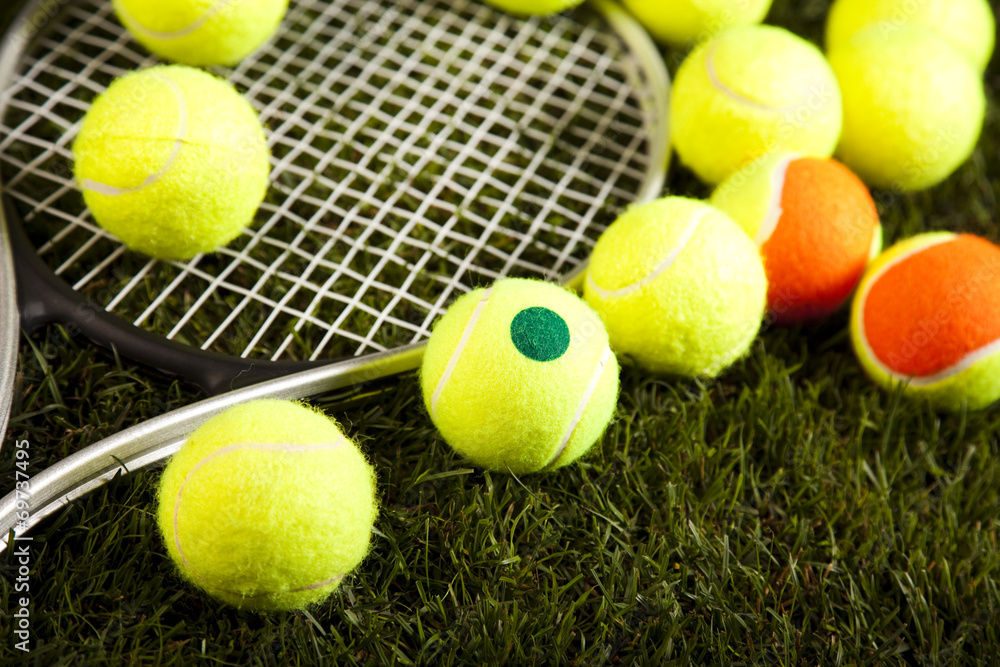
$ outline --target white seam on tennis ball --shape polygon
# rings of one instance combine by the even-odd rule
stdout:
[[[291,589],[284,591],[265,592],[253,594],[247,594],[239,591],[235,591],[227,589],[213,589],[216,590],[221,590],[227,593],[235,596],[239,596],[245,599],[253,599],[273,596],[277,593],[294,593],[318,589],[343,579],[346,574],[338,574],[331,578],[314,584],[302,587]]]
[[[678,242],[665,259],[650,273],[636,282],[614,290],[608,290],[601,287],[594,281],[592,273],[588,272],[587,279],[590,285],[599,295],[603,299],[621,297],[638,290],[653,281],[672,266],[691,240],[704,217],[710,213],[712,209],[706,209],[701,211],[692,218]]]
[[[563,453],[567,447],[583,416],[585,410],[595,392],[601,376],[611,356],[611,352],[610,347],[605,347],[594,373],[592,375],[580,402],[573,420],[564,436],[558,449],[552,457],[546,467],[553,465]]]
[[[186,475],[178,489],[174,505],[173,519],[174,543],[182,562],[194,576],[203,581],[203,577],[195,571],[187,560],[180,543],[178,524],[180,505],[185,485],[196,472],[214,458],[242,449],[255,449],[277,451],[284,453],[299,453],[335,449],[343,446],[345,442],[341,442],[310,445],[300,445],[281,443],[239,443],[225,447],[214,452],[198,462]],[[343,574],[338,574],[324,583],[314,584],[290,591],[295,592],[322,586],[343,577]],[[226,591],[239,596],[244,594],[234,591]]]
[[[466,324],[455,350],[452,354],[441,377],[438,381],[431,399],[431,414],[432,418],[436,417],[436,406],[446,384],[450,378],[461,354],[464,349],[483,310],[487,304],[493,288],[491,287],[485,290]]]
[[[182,38],[190,35],[200,28],[227,5],[232,4],[237,0],[219,0],[189,24],[177,30],[166,32],[153,30],[144,25],[133,15],[128,10],[125,2],[118,3],[118,7],[122,14],[123,20],[129,24],[128,28],[141,35],[152,39],[167,40]]]
[[[771,174],[771,194],[764,219],[754,238],[755,244],[759,247],[763,246],[773,234],[784,212],[782,206],[784,185],[786,181],[787,171],[791,163],[799,157],[789,156],[782,159]]]
[[[883,238],[881,226],[879,222],[876,222],[875,228],[873,229],[872,240],[869,248],[868,257],[868,261],[870,262],[877,258],[881,252],[882,248]]]
[[[957,236],[953,235],[935,240],[906,252],[895,258],[883,266],[866,281],[864,288],[859,295],[858,314],[858,326],[860,342],[867,357],[882,373],[897,381],[907,383],[911,386],[925,388],[949,379],[973,366],[980,361],[1000,351],[1000,339],[988,344],[969,354],[953,365],[929,376],[908,376],[894,372],[878,359],[868,341],[864,318],[866,303],[871,288],[887,271],[907,259],[929,248],[956,240]]]
[[[317,589],[343,579],[344,574],[339,574],[327,580],[311,585],[293,589],[289,589],[291,593]]]
[[[949,379],[967,370],[979,362],[997,353],[1000,349],[1000,338],[968,354],[955,364],[931,376],[926,376],[907,378],[911,386],[922,387],[927,387]]]
[[[706,54],[705,67],[712,86],[735,102],[756,108],[760,110],[771,112],[789,112],[797,110],[801,105],[794,105],[780,106],[763,103],[743,95],[734,90],[722,81],[715,66],[714,57],[720,44],[716,43],[711,46]]]
[[[84,189],[108,196],[119,196],[134,193],[156,183],[173,165],[182,148],[187,134],[188,118],[187,108],[183,93],[172,79],[155,73],[153,77],[167,83],[171,88],[177,98],[179,107],[179,121],[178,136],[175,140],[173,150],[161,168],[156,172],[146,177],[142,183],[136,186],[124,187],[117,187],[89,179],[82,179],[81,185]]]

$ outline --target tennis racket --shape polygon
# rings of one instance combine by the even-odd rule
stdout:
[[[19,330],[19,316],[17,308],[13,260],[5,219],[0,215],[0,447],[1,449],[11,406],[17,362]]]
[[[0,500],[0,534],[21,533],[58,508],[116,476],[163,460],[175,452],[193,429],[230,406],[259,397],[304,398],[418,368],[432,323],[458,295],[504,276],[529,276],[572,282],[597,238],[623,207],[660,195],[668,158],[668,76],[656,48],[638,25],[612,2],[598,0],[562,16],[519,19],[474,0],[305,0],[293,2],[276,36],[233,69],[215,69],[247,95],[267,129],[272,171],[270,191],[251,226],[227,248],[183,262],[156,261],[129,251],[92,220],[72,175],[71,143],[93,98],[125,72],[156,63],[122,28],[107,1],[75,0],[55,15],[52,2],[31,2],[3,40],[0,109],[0,174],[16,267],[22,326],[29,328],[57,320],[136,361],[195,381],[213,397],[146,421],[77,452],[31,478],[31,510],[18,512],[14,493]]]

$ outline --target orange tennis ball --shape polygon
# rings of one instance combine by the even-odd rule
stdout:
[[[852,307],[851,330],[854,349],[865,370],[877,383],[887,388],[902,384],[908,394],[928,397],[934,405],[944,410],[982,409],[1000,399],[1000,248],[974,235],[940,232],[920,235],[896,244],[872,263],[861,282]]]
[[[867,188],[856,175],[836,160],[786,154],[764,157],[752,163],[723,182],[712,196],[711,203],[737,221],[760,247],[768,279],[768,307],[776,322],[783,324],[813,321],[833,313],[847,300],[859,281],[869,261],[882,250],[882,232],[875,204]]]

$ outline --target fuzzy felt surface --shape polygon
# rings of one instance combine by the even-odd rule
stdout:
[[[678,46],[702,41],[727,28],[761,23],[771,6],[771,0],[747,0],[737,3],[727,0],[623,0],[623,3],[657,40],[673,45]]]
[[[877,23],[883,24],[880,29],[885,35],[906,23],[915,23],[933,30],[964,55],[980,71],[985,70],[995,47],[996,33],[996,20],[987,0],[836,0],[831,7],[826,26],[826,49],[833,49],[848,41],[860,30]]]
[[[856,175],[835,160],[778,155],[756,161],[727,179],[713,194],[711,203],[730,215],[759,243],[769,283],[768,308],[780,324],[812,321],[833,313],[846,301],[859,281],[870,258],[880,250],[881,232],[876,206],[867,188]]]
[[[235,407],[200,426],[172,459],[163,473],[158,493],[157,521],[168,551],[184,578],[214,597],[239,608],[264,611],[298,609],[326,598],[366,555],[377,512],[374,471],[357,448],[328,416],[297,403],[277,400],[257,400]]]
[[[88,207],[98,223],[134,250],[162,259],[184,259],[216,249],[234,239],[252,219],[268,187],[269,153],[262,127],[253,108],[228,82],[196,69],[178,65],[153,67],[120,77],[92,103],[73,145],[74,171]]]
[[[966,234],[934,233],[920,235],[897,244],[872,263],[863,279],[852,308],[852,337],[856,353],[871,377],[887,388],[902,382],[910,392],[927,395],[938,405],[946,409],[983,408],[1000,398],[1000,248],[981,238]]]
[[[758,334],[765,309],[767,282],[758,249],[742,229],[726,215],[701,201],[677,197],[669,197],[627,210],[600,238],[592,255],[585,287],[585,298],[598,312],[607,325],[613,349],[654,372],[685,376],[714,376],[745,354]]]
[[[569,464],[587,452],[604,432],[614,413],[619,388],[618,365],[609,347],[608,334],[596,313],[575,294],[559,286],[535,280],[504,279],[487,289],[481,288],[460,297],[435,325],[421,367],[421,386],[425,405],[436,427],[454,449],[480,467],[517,474],[557,468]]]
[[[830,51],[829,59],[841,86],[844,109],[844,127],[837,153],[841,160],[871,186],[909,191],[921,190],[940,183],[969,158],[979,138],[984,122],[986,103],[983,83],[979,73],[964,57],[930,29],[914,24],[905,24],[887,33],[877,24],[864,29]]]
[[[786,30],[772,26],[755,25],[729,29],[695,48],[678,69],[671,101],[671,123],[674,145],[682,162],[694,171],[701,180],[714,185],[755,159],[769,152],[783,150],[824,157],[832,155],[841,132],[842,114],[840,90],[833,73],[819,49]]]
[[[500,9],[514,14],[525,15],[545,15],[557,13],[571,8],[581,4],[583,0],[484,0],[489,4]]]
[[[269,38],[283,18],[288,6],[288,0],[112,0],[115,10],[122,23],[137,41],[153,53],[171,61],[194,66],[235,65]]]

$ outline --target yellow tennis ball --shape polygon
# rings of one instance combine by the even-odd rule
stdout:
[[[836,0],[830,10],[826,31],[826,44],[828,51],[839,47],[861,30],[877,23],[882,34],[886,35],[902,26],[912,23],[921,25],[934,31],[967,57],[980,73],[985,70],[993,52],[996,36],[996,21],[987,0]]]
[[[287,9],[288,0],[113,0],[114,7],[122,23],[138,41],[151,52],[166,59],[185,64],[198,66],[221,65],[234,65],[260,46],[276,29]]]
[[[507,12],[523,15],[545,15],[557,13],[571,8],[581,4],[583,0],[485,0],[488,4]]]
[[[678,69],[671,101],[671,129],[678,157],[706,183],[716,184],[753,160],[769,152],[786,151],[827,158],[833,153],[840,135],[842,123],[841,95],[835,76],[821,53],[816,47],[783,29],[771,26],[756,25],[729,29],[696,47]]]
[[[607,332],[597,315],[578,296],[559,286],[535,280],[506,279],[459,297],[434,327],[420,370],[423,399],[435,425],[452,448],[475,464],[488,469],[519,474],[559,468],[577,460],[595,444],[611,420],[618,397],[618,364],[609,347]]]
[[[270,154],[255,110],[229,83],[197,69],[176,65],[155,67],[126,75],[116,81],[96,99],[84,119],[73,146],[75,175],[89,209],[98,223],[133,249],[161,259],[186,259],[217,248],[234,239],[253,218],[267,190]]]
[[[704,202],[678,197],[668,197],[629,209],[602,234],[593,251],[585,284],[585,297],[606,323],[612,346],[619,355],[627,355],[639,365],[655,372],[684,376],[715,376],[746,353],[759,331],[766,307],[767,285],[763,264],[754,242],[731,218]]]
[[[930,30],[916,24],[909,24],[885,34],[879,25],[869,26],[829,52],[829,58],[843,92],[844,128],[838,151],[840,159],[870,185],[907,191],[920,190],[940,183],[969,158],[980,136],[986,109],[984,87],[979,75],[963,56]]]
[[[217,599],[240,608],[261,611],[299,609],[326,598],[366,556],[377,511],[374,472],[354,443],[343,435],[336,423],[321,413],[291,401],[258,400],[242,404],[216,416],[197,429],[167,465],[158,490],[157,522],[168,552],[184,578]]]
[[[624,0],[624,4],[657,40],[676,46],[702,41],[727,28],[761,23],[771,6],[771,0],[744,0],[740,2],[729,0]]]

